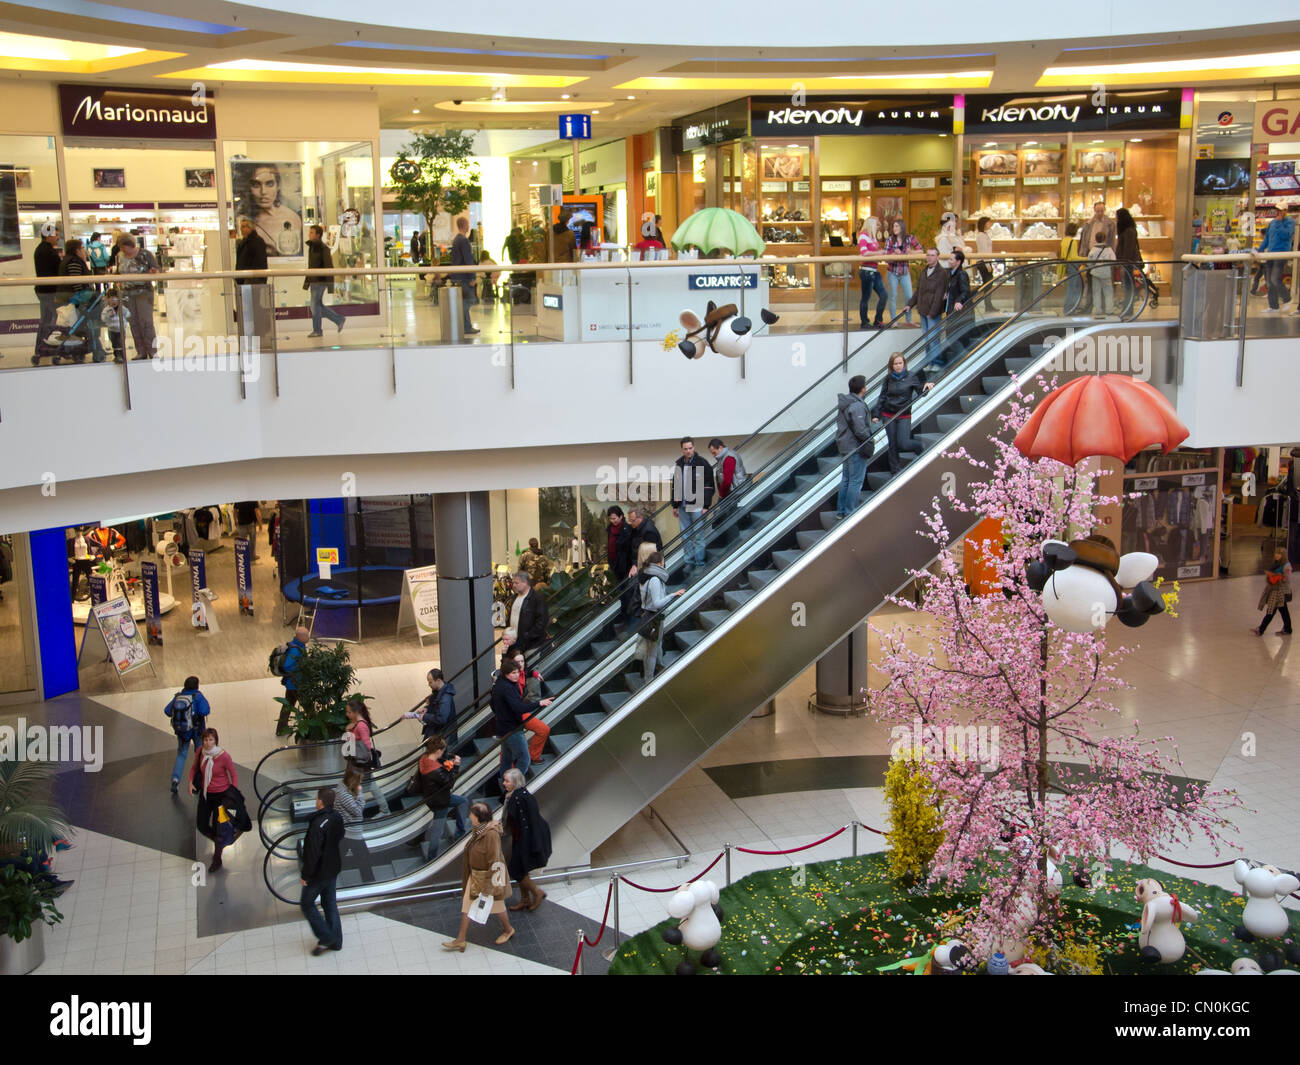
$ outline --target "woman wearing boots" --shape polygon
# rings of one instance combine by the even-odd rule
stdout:
[[[1265,573],[1266,582],[1259,601],[1257,609],[1265,610],[1265,614],[1259,626],[1252,630],[1256,636],[1262,636],[1268,628],[1275,614],[1280,612],[1283,625],[1280,634],[1289,636],[1292,632],[1292,627],[1288,604],[1291,597],[1290,580],[1292,568],[1288,560],[1285,547],[1279,543],[1274,549],[1273,559]]]
[[[196,819],[198,831],[213,841],[216,848],[208,872],[214,872],[222,868],[221,856],[225,845],[219,833],[219,811],[227,797],[227,792],[237,787],[237,774],[232,758],[219,744],[219,737],[216,729],[208,728],[202,733],[202,748],[194,766],[190,792],[199,796]]]
[[[512,939],[516,932],[509,920],[504,901],[509,889],[508,875],[503,858],[501,844],[503,826],[501,822],[492,820],[490,808],[484,803],[476,802],[470,808],[471,831],[463,852],[462,863],[463,900],[462,907],[462,918],[456,939],[442,943],[444,950],[462,952],[466,950],[470,908],[481,893],[492,897],[491,913],[499,915],[504,931],[494,942],[499,946]]]
[[[507,795],[504,807],[503,819],[509,830],[512,842],[508,868],[511,878],[519,882],[521,902],[511,906],[511,910],[536,910],[547,895],[532,882],[530,874],[535,869],[545,867],[551,855],[551,840],[549,827],[540,814],[536,799],[526,788],[523,774],[517,769],[509,769],[504,778]]]

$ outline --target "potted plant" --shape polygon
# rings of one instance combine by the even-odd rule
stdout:
[[[40,965],[45,959],[43,927],[63,919],[54,902],[57,890],[55,877],[43,870],[44,856],[54,851],[57,841],[71,833],[64,813],[47,799],[53,768],[48,763],[0,761],[0,975],[26,974]]]
[[[344,707],[350,690],[356,683],[355,669],[352,665],[345,645],[341,641],[332,646],[311,642],[303,652],[294,678],[298,695],[296,706],[290,707],[290,728],[294,741],[299,744],[315,744],[340,737],[347,722]],[[313,746],[299,753],[299,763],[305,769],[324,772],[341,771],[342,764],[338,746],[318,747]],[[288,705],[284,697],[277,697],[277,701]]]

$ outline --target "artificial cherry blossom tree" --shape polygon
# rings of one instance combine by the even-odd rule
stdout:
[[[992,464],[956,452],[980,471],[966,498],[936,499],[923,533],[939,547],[937,565],[912,574],[922,589],[921,605],[896,597],[896,606],[928,614],[929,622],[881,631],[883,687],[869,694],[869,712],[921,753],[921,768],[940,796],[943,839],[931,864],[930,879],[958,886],[974,876],[981,884],[981,906],[964,931],[969,942],[987,947],[1049,937],[1056,906],[1048,853],[1090,870],[1123,845],[1142,861],[1204,833],[1218,850],[1236,794],[1173,781],[1180,765],[1153,738],[1141,736],[1137,720],[1127,729],[1109,695],[1127,686],[1118,673],[1132,630],[1115,623],[1097,633],[1069,633],[1051,623],[1026,579],[1026,564],[1038,558],[1045,539],[1073,540],[1093,532],[1098,504],[1115,501],[1096,494],[1093,476],[1050,459],[1030,461],[1009,442],[1030,414],[1033,396],[1024,393],[1002,417]],[[982,545],[1003,594],[971,595],[951,546],[954,537],[944,511],[954,514],[952,525],[965,529],[984,516],[1003,521],[1003,543]],[[971,735],[971,726],[984,726],[993,737],[993,757],[973,761],[953,738]],[[1175,624],[1169,617],[1155,617],[1151,624]]]

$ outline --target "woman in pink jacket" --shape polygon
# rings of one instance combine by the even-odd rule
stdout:
[[[197,812],[197,828],[200,833],[214,841],[215,849],[209,871],[214,872],[222,868],[221,851],[229,840],[223,841],[218,822],[219,811],[227,799],[227,793],[237,788],[237,772],[232,758],[219,744],[219,737],[216,729],[208,728],[202,733],[202,747],[193,769],[190,792],[199,796]]]

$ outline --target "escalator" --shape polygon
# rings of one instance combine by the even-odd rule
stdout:
[[[752,438],[786,439],[754,470],[746,489],[711,509],[706,530],[707,561],[665,612],[663,671],[648,685],[634,656],[636,638],[619,624],[617,588],[561,634],[539,665],[555,702],[541,714],[551,729],[547,761],[529,782],[553,828],[553,867],[584,864],[598,846],[752,713],[851,630],[934,556],[933,544],[915,533],[919,515],[941,493],[958,489],[972,477],[970,462],[942,457],[959,446],[974,458],[990,458],[998,414],[1014,390],[1012,374],[1034,374],[1049,357],[1041,340],[1072,325],[1076,335],[1109,327],[1063,313],[1068,287],[1055,276],[1054,264],[1033,264],[996,280],[947,323],[937,346],[914,331],[884,330],[770,419]],[[832,514],[842,466],[834,445],[834,397],[869,356],[880,366],[896,348],[920,369],[935,354],[948,362],[911,413],[920,455],[904,455],[901,474],[889,475],[883,428],[879,428],[860,507],[842,522]],[[435,880],[447,868],[458,869],[458,850],[449,843],[436,860],[427,863],[409,843],[422,837],[431,815],[419,802],[402,794],[419,751],[395,760],[367,783],[374,806],[355,835],[339,886],[342,899],[374,897]],[[298,844],[318,785],[337,783],[342,769],[299,774],[266,792],[259,821],[268,850],[264,869],[268,887],[287,902],[296,898]],[[457,720],[463,763],[457,793],[496,805],[497,741],[478,734],[488,711],[474,706]],[[681,586],[682,553],[678,540],[665,545],[671,592]],[[1142,313],[1146,294],[1129,290],[1120,305],[1129,319]],[[870,403],[878,392],[883,374],[868,374]],[[392,812],[380,817],[380,796]],[[1016,309],[989,311],[993,302]]]

